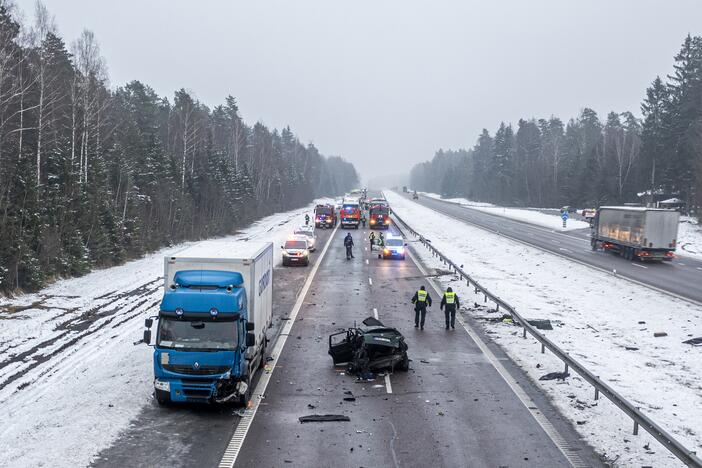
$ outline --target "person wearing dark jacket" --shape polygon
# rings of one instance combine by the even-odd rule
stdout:
[[[424,329],[425,319],[427,308],[431,306],[432,300],[430,296],[423,285],[419,289],[414,295],[411,301],[415,306],[415,328],[421,327],[421,331]]]
[[[344,239],[344,245],[346,249],[346,256],[348,261],[351,258],[355,258],[353,255],[352,249],[354,245],[353,239],[350,233],[347,233],[347,235]]]
[[[460,306],[458,295],[454,293],[451,287],[448,287],[442,298],[440,309],[444,310],[446,322],[446,329],[448,330],[450,325],[452,329],[455,329],[455,321],[456,311]]]

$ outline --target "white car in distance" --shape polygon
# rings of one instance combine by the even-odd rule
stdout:
[[[305,237],[308,243],[308,248],[311,252],[316,250],[316,240],[317,240],[314,227],[312,226],[300,226],[294,230],[294,236],[299,237]]]

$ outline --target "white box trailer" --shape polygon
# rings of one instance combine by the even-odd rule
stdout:
[[[255,346],[248,348],[247,359],[255,359],[265,348],[267,339],[266,332],[272,322],[272,293],[274,260],[272,243],[216,240],[202,242],[164,258],[164,289],[172,286],[175,273],[182,270],[209,270],[239,272],[244,280],[243,284],[247,297],[248,322],[254,321]]]
[[[616,206],[605,206],[598,209],[593,224],[591,242],[594,251],[600,246],[604,249],[615,252],[628,259],[655,260],[672,260],[676,248],[680,213],[674,210],[640,207]]]

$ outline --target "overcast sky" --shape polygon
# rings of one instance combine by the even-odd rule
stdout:
[[[366,178],[381,172],[404,172],[414,163],[431,158],[438,148],[472,147],[482,127],[493,132],[501,120],[515,122],[521,117],[573,117],[585,106],[594,108],[604,119],[606,112],[630,110],[637,112],[646,87],[656,76],[670,73],[674,56],[687,33],[702,34],[702,0],[614,0],[390,1],[380,0],[332,1],[134,0],[44,0],[55,17],[60,33],[69,44],[85,27],[95,32],[107,62],[112,87],[137,78],[171,99],[175,89],[187,88],[210,107],[222,102],[227,94],[236,96],[246,122],[261,121],[275,128],[290,125],[304,143],[312,141],[324,154],[345,156]],[[28,20],[33,16],[34,0],[16,0]]]

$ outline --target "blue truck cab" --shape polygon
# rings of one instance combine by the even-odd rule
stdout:
[[[173,267],[178,259],[166,262],[167,276],[169,268],[175,270],[167,283],[157,317],[146,318],[144,340],[148,344],[152,342],[151,330],[153,319],[157,318],[153,357],[154,377],[154,397],[160,405],[182,402],[199,403],[237,403],[247,405],[253,374],[262,365],[266,342],[265,332],[257,339],[255,320],[249,304],[256,304],[256,309],[261,309],[261,300],[258,304],[248,295],[257,291],[248,278],[255,279],[253,259],[240,271],[233,271],[232,265],[214,259],[210,261],[198,259],[198,266],[215,266],[223,269],[178,269]],[[261,285],[268,287],[259,281],[256,285],[261,293]],[[185,266],[192,266],[192,262],[186,262]],[[265,319],[258,319],[265,326]]]

